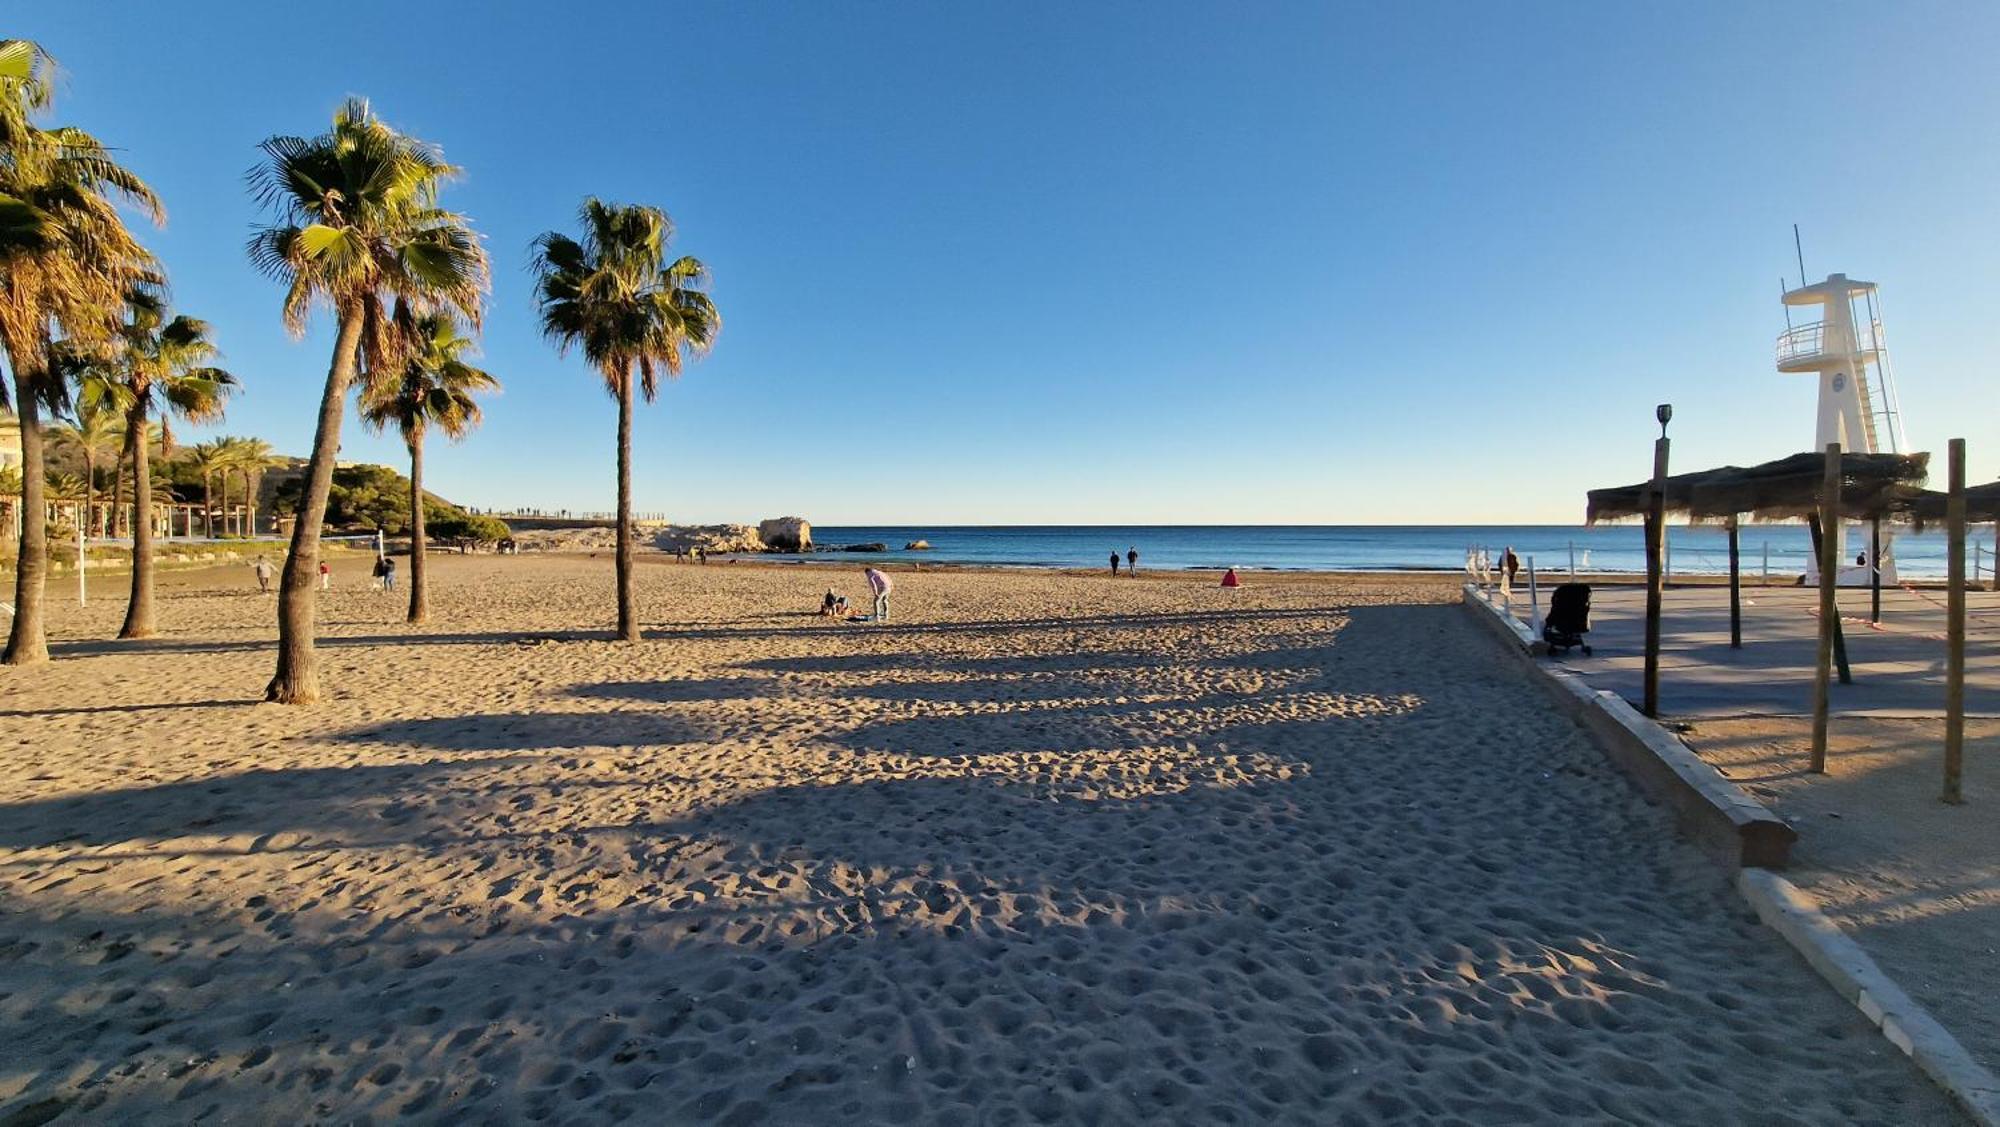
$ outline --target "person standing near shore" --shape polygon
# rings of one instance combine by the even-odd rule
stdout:
[[[1135,547],[1129,547],[1126,556],[1128,567],[1128,575],[1136,578],[1137,566],[1139,555]]]
[[[259,555],[251,565],[262,593],[269,594],[274,570],[267,557]]]
[[[1110,569],[1113,578],[1117,577],[1119,571],[1120,561],[1119,554],[1114,551],[1109,554]]]
[[[889,576],[876,568],[871,567],[864,570],[864,575],[874,597],[873,620],[879,622],[887,621],[889,616],[889,597],[894,585]]]

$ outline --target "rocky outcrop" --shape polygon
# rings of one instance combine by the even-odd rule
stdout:
[[[888,544],[881,542],[851,544],[843,547],[840,551],[862,553],[879,553],[888,551]]]
[[[706,555],[811,551],[810,525],[801,518],[789,517],[765,521],[759,526],[724,524],[697,526],[662,524],[634,525],[635,542],[643,550],[649,549],[677,555],[697,550]],[[518,531],[514,537],[520,550],[526,552],[600,552],[616,548],[615,528],[607,527],[577,527],[559,529]],[[869,550],[886,550],[884,545],[871,545]]]
[[[655,548],[672,554],[683,554],[697,549],[707,555],[760,553],[769,549],[757,529],[747,525],[721,524],[704,526],[667,525],[654,531],[652,543]]]
[[[614,550],[616,545],[615,529],[610,527],[578,527],[561,529],[521,530],[512,534],[518,552],[593,552]],[[639,542],[644,543],[643,534]]]
[[[904,550],[909,551],[926,551],[931,550],[931,546],[927,540],[919,539],[907,543]]]
[[[766,551],[791,552],[807,552],[812,550],[811,528],[807,521],[798,517],[782,517],[762,521],[755,530]]]

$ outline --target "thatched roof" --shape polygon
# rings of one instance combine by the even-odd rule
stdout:
[[[1966,520],[1973,522],[1988,522],[2000,520],[2000,482],[1996,482],[1966,488]],[[1948,494],[1937,491],[1921,491],[1910,507],[1910,517],[1920,531],[1927,524],[1941,524],[1945,519],[1945,511]]]
[[[1695,521],[1732,519],[1745,515],[1758,520],[1799,519],[1817,511],[1824,471],[1824,453],[1807,452],[1746,468],[1729,466],[1667,478],[1664,503],[1668,512],[1683,514]],[[1843,453],[1841,511],[1848,518],[1886,517],[1908,510],[1922,492],[1921,486],[1927,478],[1928,454],[1901,455]],[[1634,485],[1589,491],[1588,523],[1644,516],[1650,481]]]
[[[1587,522],[1593,524],[1601,520],[1638,519],[1646,514],[1651,481],[1631,485],[1589,490]],[[1664,480],[1665,508],[1670,513],[1685,513],[1689,508],[1695,488],[1717,474],[1742,472],[1742,467],[1726,466],[1715,469],[1698,471],[1669,476]]]

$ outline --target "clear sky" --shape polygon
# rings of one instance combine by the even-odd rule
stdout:
[[[323,318],[303,342],[283,333],[277,288],[252,270],[240,249],[258,214],[241,180],[265,135],[320,131],[343,96],[365,94],[394,126],[438,144],[467,174],[445,197],[485,233],[495,267],[484,362],[506,384],[478,434],[427,459],[428,483],[464,504],[607,510],[613,502],[614,409],[597,376],[538,338],[526,265],[533,235],[569,226],[584,194],[664,206],[679,224],[677,248],[709,263],[726,325],[716,349],[638,416],[635,504],[686,521],[745,521],[794,512],[820,523],[1399,523],[1581,520],[1584,489],[1645,476],[1655,402],[1673,400],[1676,468],[1759,460],[1812,447],[1814,382],[1773,371],[1780,276],[1797,277],[1790,224],[1804,228],[1806,269],[1879,281],[1910,439],[1920,449],[1967,437],[1974,482],[2000,475],[2000,4],[1004,4],[345,3],[295,15],[265,0],[69,0],[19,11],[0,34],[40,39],[68,72],[57,114],[116,145],[167,201],[170,226],[153,235],[182,310],[210,319],[245,390],[222,428],[305,454],[331,339]],[[343,457],[398,463],[400,444],[364,434],[349,414]]]

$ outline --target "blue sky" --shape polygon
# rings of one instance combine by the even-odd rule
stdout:
[[[1646,474],[1653,403],[1673,400],[1676,468],[1777,457],[1812,446],[1814,384],[1772,369],[1780,276],[1796,277],[1790,224],[1803,226],[1807,270],[1878,281],[1912,445],[1969,439],[1973,481],[2000,475],[2000,422],[1989,337],[2000,279],[2000,4],[1544,5],[829,4],[490,3],[460,7],[353,0],[306,19],[276,15],[267,2],[69,2],[20,15],[0,33],[42,40],[68,75],[56,115],[116,145],[167,201],[170,225],[153,235],[183,310],[209,319],[245,389],[222,428],[305,453],[331,338],[323,319],[302,342],[283,333],[277,287],[253,272],[240,249],[258,214],[241,181],[265,135],[319,131],[343,96],[365,94],[396,127],[437,143],[467,173],[446,201],[476,219],[496,264],[484,362],[507,386],[475,436],[426,460],[434,490],[465,504],[610,508],[615,410],[596,375],[538,338],[526,265],[535,234],[569,226],[584,194],[664,206],[679,225],[677,248],[709,263],[726,326],[716,349],[638,417],[635,504],[682,520],[745,521],[792,512],[822,523],[1398,523],[1580,520],[1584,489]],[[400,443],[363,433],[349,414],[343,457],[398,463]]]

